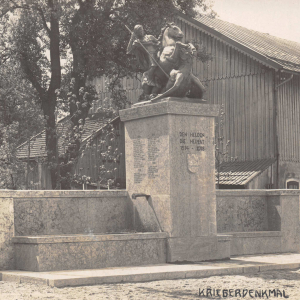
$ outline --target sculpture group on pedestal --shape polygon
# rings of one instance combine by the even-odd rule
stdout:
[[[135,55],[140,66],[144,73],[142,78],[143,100],[149,100],[156,102],[166,97],[178,97],[182,98],[187,97],[201,99],[205,90],[204,86],[196,76],[192,72],[193,59],[196,54],[196,48],[190,43],[182,43],[184,35],[180,28],[173,23],[168,23],[162,28],[160,36],[156,38],[152,35],[145,35],[142,25],[136,25],[130,39],[127,49],[127,53]]]

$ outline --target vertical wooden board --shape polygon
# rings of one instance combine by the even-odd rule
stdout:
[[[228,75],[229,56],[229,47],[223,43],[222,42],[223,46],[223,54],[224,52],[223,60],[222,75],[221,73],[222,78],[226,78]]]
[[[241,90],[241,83],[240,81],[241,77],[236,77],[235,79],[236,85],[235,90],[236,88],[235,105],[235,116],[236,114],[235,123],[235,141],[236,147],[235,152],[235,156],[237,156],[239,161],[243,160],[242,159],[241,154],[241,110],[240,112],[241,104],[240,94]]]
[[[230,79],[229,78],[225,78],[224,80],[223,78],[224,84],[224,103],[225,121],[225,125],[224,129],[225,135],[225,141],[226,143],[229,139],[230,141],[230,117],[229,113],[230,101],[230,92],[229,94],[230,88],[229,83]]]
[[[278,137],[278,153],[276,154],[279,154],[281,160],[282,153],[281,140],[281,136],[282,124],[282,115],[281,100],[280,95],[278,89],[277,90],[277,117],[274,122],[276,122],[277,123],[273,125],[276,126],[277,130],[276,133]],[[278,84],[278,82],[275,83]]]
[[[255,139],[254,130],[254,125],[256,121],[255,118],[255,96],[253,88],[254,80],[254,75],[250,75],[252,76],[249,76],[249,97],[250,101],[249,106],[249,114],[250,118],[249,131],[249,137],[250,141],[249,148],[249,152],[250,160],[253,160],[254,158],[254,147],[255,147],[254,143]]]
[[[293,141],[292,122],[293,115],[292,112],[292,107],[291,94],[290,83],[289,81],[286,85],[287,95],[286,100],[287,98],[287,112],[286,112],[288,117],[287,120],[287,130],[288,136],[285,136],[285,143],[289,143],[289,147],[287,148],[288,152],[288,157],[291,162],[292,157],[293,147]]]
[[[219,44],[219,78],[221,79],[223,78],[224,68],[225,54],[226,54],[225,52],[226,48],[223,42],[220,41]]]
[[[289,160],[292,161],[293,157],[293,147],[294,142],[293,137],[294,137],[293,126],[293,104],[291,94],[292,93],[291,88],[291,81],[290,81],[286,84],[287,94],[287,101],[288,105],[287,109],[288,121],[288,126],[287,130],[288,134],[288,137],[285,138],[285,142],[290,144],[289,145],[288,150]]]
[[[265,128],[266,117],[265,110],[265,104],[264,85],[264,73],[261,73],[260,76],[260,98],[261,110],[260,108],[261,116],[261,126],[260,133],[261,149],[260,158],[265,158],[265,145],[266,147],[265,132],[264,134]]]
[[[235,76],[239,76],[240,72],[239,70],[240,66],[239,59],[240,61],[239,54],[240,54],[236,49],[235,52]]]
[[[251,101],[250,97],[250,93],[249,76],[246,76],[245,79],[245,160],[250,160],[250,155],[249,151],[251,146],[250,141],[250,101]]]
[[[274,90],[275,82],[273,82],[273,78],[275,77],[275,71],[271,70],[269,74],[269,105],[270,125],[270,132],[271,130],[270,138],[270,142],[272,154],[272,157],[275,157],[276,150],[275,148],[277,136],[276,138],[276,129],[275,127],[276,125],[274,121],[275,115],[276,114],[274,102],[276,100],[275,97]]]
[[[245,87],[246,79],[244,75],[243,77],[241,77],[241,117],[241,126],[242,132],[241,130],[242,148],[242,156],[243,160],[246,160],[246,127],[246,110]]]
[[[234,68],[235,68],[234,53],[235,50],[232,48],[230,48],[230,77],[234,77],[235,75]]]
[[[296,163],[298,160],[298,152],[299,142],[298,129],[297,124],[299,116],[297,116],[297,98],[296,93],[297,95],[296,82],[294,78],[293,83],[293,92],[292,94],[294,106],[294,124],[293,122],[294,129],[294,159]]]
[[[212,61],[208,61],[207,68],[208,68],[207,77],[210,81],[212,78],[212,65],[213,61],[215,58],[213,56],[212,41],[212,39],[209,35],[208,37],[208,52],[212,54],[213,59]]]
[[[258,115],[258,138],[257,142],[258,146],[258,151],[257,158],[262,158],[263,148],[263,140],[262,136],[263,126],[263,120],[264,116],[263,111],[263,101],[262,96],[261,77],[263,75],[259,74],[257,77],[257,85],[258,93],[257,97],[258,105],[257,104],[258,110],[257,109]]]
[[[202,65],[202,80],[205,81],[207,80],[207,62],[204,62]],[[200,34],[202,35],[203,46],[204,46],[207,52],[208,52],[207,43],[207,35],[204,33]]]
[[[291,83],[292,87],[291,95],[293,107],[293,119],[292,123],[293,127],[293,161],[296,162],[297,160],[297,139],[297,130],[296,126],[297,122],[296,109],[295,94],[296,92],[295,87],[295,83],[293,79]]]
[[[238,99],[239,103],[239,124],[240,130],[239,134],[240,142],[240,150],[239,148],[241,160],[243,160],[245,159],[244,154],[245,156],[244,145],[245,141],[244,132],[244,124],[245,120],[244,107],[244,77],[242,76],[240,77],[239,78],[239,95]]]
[[[280,159],[286,160],[286,154],[285,147],[283,139],[284,137],[284,133],[286,126],[286,122],[285,109],[282,95],[282,91],[284,88],[284,86],[281,86],[280,89],[278,87],[278,100],[280,103],[280,107],[281,123],[279,128],[278,129],[278,134],[280,146]]]
[[[243,61],[244,55],[240,52],[238,50],[238,76],[242,76],[243,74]]]
[[[251,66],[252,58],[250,56],[246,55],[247,60],[246,61],[246,74],[247,76],[251,75]]]
[[[213,39],[214,43],[215,60],[215,62],[213,70],[214,74],[213,75],[215,79],[219,79],[220,78],[219,75],[219,48],[218,44],[219,46],[219,41],[217,39]]]
[[[281,88],[279,92],[278,92],[280,100],[281,116],[282,120],[281,125],[279,131],[280,146],[282,150],[281,156],[282,160],[286,160],[287,158],[285,145],[284,140],[284,134],[285,136],[287,118],[285,112],[286,105],[283,100],[284,100],[282,96],[283,92],[285,88],[284,86],[281,86]]]
[[[209,79],[207,82],[208,85],[207,86],[206,99],[209,101],[207,102],[211,104],[213,103],[211,97],[211,82]]]
[[[240,144],[239,139],[239,129],[240,131],[239,124],[239,104],[240,106],[239,99],[239,79],[240,78],[237,77],[233,78],[234,82],[234,108],[233,112],[235,117],[234,118],[234,133],[235,155],[233,156],[238,157],[238,160],[240,160],[239,151]]]
[[[300,122],[300,112],[299,105],[300,97],[299,92],[298,93],[294,93],[295,97],[296,109],[295,108],[296,118],[296,130],[297,128],[296,135],[296,147],[297,151],[296,160],[298,163],[300,160]],[[296,80],[295,78],[295,90],[298,91],[299,91],[300,85],[299,84],[299,76]]]
[[[285,132],[284,133],[284,143],[286,144],[288,140],[289,144],[289,147],[286,148],[287,158],[289,161],[291,158],[291,145],[292,135],[290,130],[291,114],[291,108],[290,93],[290,89],[289,89],[287,84],[283,87],[285,87],[285,96],[286,94],[285,100],[286,108],[285,106],[286,119],[287,119]]]
[[[222,44],[221,42],[217,40],[216,43],[216,52],[217,60],[217,64],[216,68],[217,78],[220,79],[222,78],[222,65],[223,67],[222,60]]]
[[[216,71],[218,62],[217,51],[216,46],[217,40],[214,38],[212,38],[212,45],[214,60],[212,62],[212,75],[211,75],[213,79],[217,79],[218,77],[218,75]]]
[[[210,103],[212,104],[216,104],[215,93],[214,91],[215,87],[215,82],[216,81],[212,80],[210,82]]]
[[[252,106],[253,111],[252,118],[252,126],[253,138],[252,142],[253,152],[253,159],[257,159],[257,129],[258,125],[257,114],[257,75],[253,75],[252,78],[253,79],[251,88],[253,92],[252,96],[253,101]]]
[[[237,102],[237,89],[236,78],[232,78],[232,103],[231,101],[232,107],[232,111],[231,115],[233,120],[232,133],[232,139],[233,143],[232,147],[233,153],[233,157],[236,157],[236,153],[237,137],[237,112],[236,108]]]
[[[300,94],[298,93],[296,93],[296,98],[297,108],[296,112],[297,112],[297,144],[298,142],[297,150],[298,152],[297,157],[297,161],[300,162],[300,141],[299,143],[300,139]],[[297,84],[296,90],[299,91],[300,87],[300,78],[298,75]]]
[[[197,77],[202,81],[203,81],[203,63],[201,61],[197,60],[197,64],[196,73]],[[201,31],[197,30],[197,42],[198,42],[200,46],[200,48],[203,42],[202,38],[202,34]]]
[[[206,80],[210,80],[209,74],[209,70],[211,62],[212,61],[207,61],[205,64],[205,74]],[[208,54],[209,52],[211,55],[211,50],[210,45],[209,43],[210,39],[209,35],[206,35],[206,42]]]
[[[246,60],[246,55],[242,53],[241,54],[241,75],[244,76],[245,76],[245,72]]]
[[[231,155],[232,151],[232,137],[231,133],[232,129],[232,125],[231,108],[231,101],[232,95],[231,90],[232,88],[231,83],[232,79],[231,78],[227,78],[226,81],[227,85],[226,86],[226,113],[228,122],[227,123],[227,139],[230,140],[229,147],[228,146],[229,156],[233,156]]]
[[[289,92],[291,104],[291,114],[292,116],[290,122],[290,130],[292,137],[292,150],[290,155],[292,160],[295,161],[296,153],[296,130],[295,126],[296,122],[295,117],[295,108],[294,95],[295,91],[294,88],[294,84],[293,80],[291,80],[288,85],[290,92]]]
[[[269,158],[270,156],[271,149],[270,148],[270,129],[269,124],[270,120],[269,107],[269,83],[270,85],[269,78],[269,72],[266,72],[264,75],[264,89],[265,109],[265,127],[264,136],[265,142],[264,140],[265,146],[265,157]]]
[[[270,98],[269,96],[270,112],[270,127],[272,131],[272,135],[270,138],[270,140],[272,144],[273,157],[275,157],[277,153],[276,144],[277,146],[277,139],[276,120],[276,112],[275,107],[276,109],[276,105],[275,100],[277,103],[277,99],[275,99],[275,95],[274,91],[275,85],[275,71],[273,70],[271,71],[270,72],[270,79],[269,92]]]

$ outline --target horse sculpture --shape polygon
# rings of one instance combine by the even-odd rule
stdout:
[[[173,23],[168,23],[162,28],[160,36],[156,39],[152,36],[145,35],[140,25],[135,26],[139,31],[133,33],[129,45],[130,51],[127,53],[134,53],[139,61],[148,61],[148,71],[144,71],[142,80],[143,94],[140,100],[145,100],[152,99],[156,101],[166,96],[185,97],[188,91],[192,91],[193,97],[197,98],[201,98],[205,89],[199,79],[192,74],[192,70],[193,56],[195,52],[195,47],[190,44],[185,44],[181,42],[184,36],[180,28]],[[133,51],[135,46],[137,51]],[[152,63],[150,68],[149,62]]]
[[[168,23],[163,29],[162,27],[161,33],[158,39],[160,42],[160,50],[158,53],[159,58],[158,63],[161,68],[157,67],[155,73],[154,71],[154,76],[156,85],[153,89],[151,94],[157,94],[162,91],[162,89],[166,86],[169,77],[165,75],[170,74],[171,70],[177,67],[178,62],[175,60],[173,55],[175,50],[176,44],[177,42],[182,40],[184,36],[180,28],[173,23]]]
[[[156,102],[161,99],[167,97],[177,97],[182,98],[186,97],[187,93],[192,90],[194,94],[191,96],[201,99],[205,90],[205,88],[198,78],[192,73],[193,59],[196,53],[196,48],[190,43],[186,44],[179,42],[177,42],[171,58],[178,62],[178,69],[173,69],[170,73],[170,77],[167,84],[164,92],[151,100],[152,102]]]

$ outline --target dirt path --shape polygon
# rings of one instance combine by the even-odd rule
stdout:
[[[199,279],[173,280],[158,281],[142,283],[132,283],[103,285],[66,288],[53,288],[41,285],[27,284],[21,284],[10,282],[0,282],[0,299],[7,300],[50,299],[67,299],[86,300],[113,299],[150,299],[152,300],[157,299],[161,300],[168,299],[285,299],[279,295],[285,291],[285,296],[289,296],[289,299],[300,300],[300,269],[297,270],[292,270],[272,271],[254,274],[227,276],[217,276]],[[207,295],[208,288],[214,290],[220,289],[221,297]],[[231,295],[240,290],[241,296],[230,297],[228,289],[232,289]],[[267,292],[260,297],[255,295],[255,290]],[[278,295],[274,297],[273,290],[279,289]],[[248,289],[246,297],[242,297],[243,289],[246,293],[245,289]],[[204,296],[199,297],[199,290],[203,290]],[[249,296],[249,290],[254,290],[251,294],[252,297]],[[221,295],[224,291],[224,296],[228,295],[226,298]],[[269,296],[269,290],[271,290],[271,296]]]

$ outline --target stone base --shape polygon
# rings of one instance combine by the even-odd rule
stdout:
[[[95,269],[112,267],[131,266],[166,263],[166,233],[138,233],[136,234],[123,234],[91,235],[42,236],[36,237],[17,237],[13,238],[15,249],[15,269],[27,271],[55,271],[62,270]]]
[[[158,100],[150,100],[138,102],[132,105],[132,107],[135,107],[147,105],[155,103],[164,102],[168,102],[172,101],[176,102],[193,103],[207,103],[207,100],[203,99],[195,98],[189,98],[185,97],[185,98],[172,97],[168,97]]]
[[[264,254],[277,253],[286,252],[282,248],[282,243],[281,239],[282,237],[282,233],[278,231],[266,231],[262,232],[238,232],[226,233],[226,235],[231,235],[232,237],[231,244],[230,249],[231,247],[231,255],[237,256],[238,255],[243,255]]]
[[[184,238],[168,238],[168,247],[167,262],[202,261],[215,260],[229,258],[230,256],[230,245],[231,237],[225,235],[221,237],[213,236],[190,237]]]

